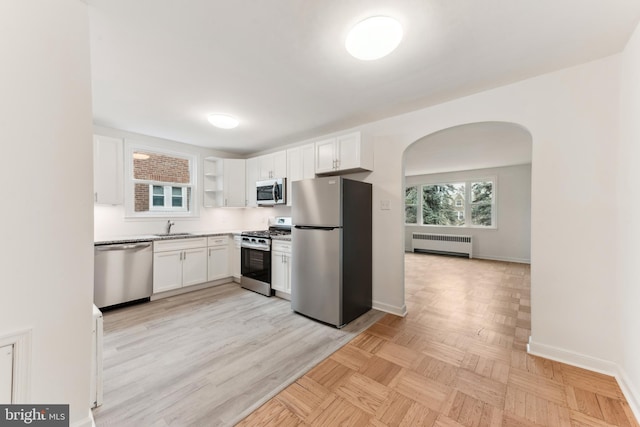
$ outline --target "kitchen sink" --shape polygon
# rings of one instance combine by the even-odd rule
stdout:
[[[193,234],[191,233],[159,233],[161,234],[156,234],[153,236],[162,237],[170,237],[189,236]]]

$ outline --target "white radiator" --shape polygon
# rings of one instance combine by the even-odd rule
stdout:
[[[464,254],[468,254],[469,258],[472,258],[472,236],[466,235],[453,235],[422,233],[414,233],[412,235],[412,252],[419,252],[421,251],[430,252]]]

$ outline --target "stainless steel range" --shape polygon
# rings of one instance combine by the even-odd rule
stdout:
[[[278,235],[287,235],[291,233],[291,217],[277,217],[274,223],[270,226],[268,230],[246,231],[241,233],[241,274],[242,272],[241,283],[242,287],[259,293],[268,296],[272,296],[271,281],[271,237]]]

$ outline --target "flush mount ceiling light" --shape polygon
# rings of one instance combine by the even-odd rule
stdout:
[[[208,116],[208,120],[213,126],[224,129],[232,129],[238,126],[239,120],[232,116],[225,114],[212,114]]]
[[[138,152],[134,152],[132,156],[135,159],[142,160],[146,160],[150,158],[150,155],[143,153]]]
[[[385,56],[392,52],[399,44],[403,36],[403,31],[399,22],[391,17],[383,16],[374,16],[361,21],[350,30],[345,42],[345,48],[354,57],[361,60],[374,60]]]

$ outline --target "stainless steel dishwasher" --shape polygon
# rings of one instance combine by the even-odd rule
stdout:
[[[135,242],[131,243],[125,243],[96,245],[94,251],[95,256],[94,271],[94,302],[97,307],[102,308],[139,300],[148,300],[152,293],[153,255],[152,242]]]

